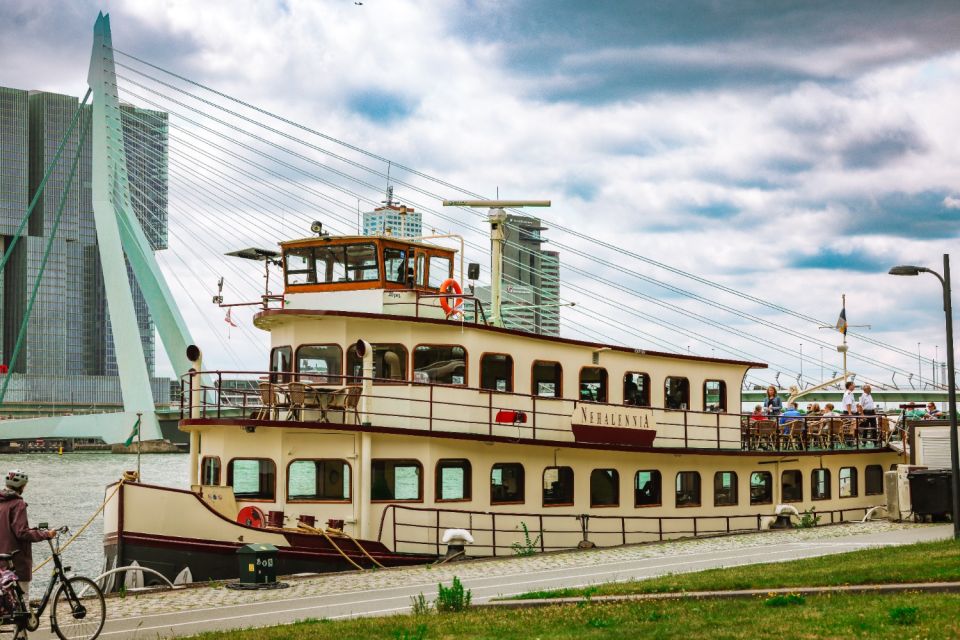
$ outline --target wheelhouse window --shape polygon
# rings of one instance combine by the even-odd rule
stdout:
[[[547,467],[543,473],[543,506],[573,505],[574,501],[574,473],[571,467],[565,466]]]
[[[732,506],[738,504],[738,478],[736,473],[732,471],[723,471],[715,473],[714,479],[714,506]]]
[[[415,268],[416,285],[420,287],[424,287],[426,280],[426,258],[425,254],[417,251],[415,259],[416,269]]]
[[[591,471],[590,482],[590,493],[591,507],[619,506],[619,497],[619,472],[615,469],[595,469]]]
[[[704,384],[703,396],[704,400],[704,411],[709,412],[726,412],[727,408],[726,393],[726,385],[724,381],[718,380],[707,380]]]
[[[289,346],[276,347],[271,350],[270,357],[270,381],[275,383],[280,382],[288,382],[290,378],[289,374],[292,370],[292,348]]]
[[[437,501],[471,501],[472,493],[471,487],[472,468],[470,462],[464,459],[441,459],[436,463],[435,494]]]
[[[346,461],[338,459],[303,459],[293,461],[289,464],[287,474],[287,500],[292,501],[324,501],[349,502],[351,498],[351,468]]]
[[[286,283],[289,285],[316,284],[316,273],[314,255],[312,248],[295,248],[286,250],[284,255],[285,265]]]
[[[525,499],[525,485],[524,466],[519,463],[497,463],[492,466],[491,473],[491,504],[514,504],[523,503]]]
[[[418,345],[414,351],[414,378],[415,382],[456,385],[466,385],[466,350],[460,345]]]
[[[451,258],[444,256],[430,256],[429,261],[428,287],[438,289],[443,282],[452,276],[452,267]]]
[[[480,361],[480,385],[482,389],[506,392],[513,392],[513,360],[510,355],[502,354],[484,354]]]
[[[202,485],[215,486],[220,484],[221,465],[219,457],[205,456],[201,462],[201,475],[200,482]]]
[[[399,284],[405,285],[407,281],[407,276],[408,272],[406,251],[394,248],[384,248],[384,269],[386,281]]]
[[[651,405],[650,400],[650,376],[644,373],[629,372],[625,374],[624,379],[623,401],[625,405],[638,406],[646,407]]]
[[[781,498],[783,502],[801,502],[803,499],[803,479],[801,470],[787,470],[782,472],[781,483]]]
[[[658,470],[640,470],[635,475],[635,507],[660,506],[662,502],[661,475]]]
[[[771,504],[773,501],[773,488],[772,473],[765,471],[760,472],[752,472],[750,478],[750,505],[765,504]]]
[[[400,344],[372,344],[373,352],[374,378],[381,380],[406,380],[407,354],[406,348]],[[354,383],[359,383],[363,375],[363,359],[357,353],[355,343],[347,350],[347,374],[352,377],[347,382]]]
[[[227,474],[227,485],[233,487],[235,497],[240,500],[258,500],[271,501],[275,500],[276,466],[272,459],[254,458],[235,458],[228,463]]]
[[[422,466],[417,460],[411,460],[374,459],[371,463],[371,501],[418,501],[422,499]]]
[[[839,472],[839,498],[857,497],[858,493],[858,473],[856,467],[842,467]]]
[[[341,346],[333,344],[326,345],[301,345],[296,352],[297,371],[303,375],[299,378],[305,382],[330,383],[341,383],[343,353]]]
[[[867,465],[865,469],[865,495],[879,495],[884,493],[884,473],[882,465]]]
[[[811,496],[812,500],[823,500],[830,499],[831,495],[831,485],[830,470],[823,468],[812,470],[811,479]]]
[[[689,407],[689,379],[682,377],[667,377],[665,380],[665,398],[664,405],[666,409],[679,410],[687,410]]]
[[[315,282],[319,284],[327,284],[343,282],[374,281],[379,280],[379,272],[376,245],[372,243],[361,243],[363,244],[333,245],[313,248],[313,258],[316,269]]]
[[[676,476],[676,485],[675,498],[677,507],[700,506],[701,502],[701,489],[700,476],[699,472],[693,471],[681,471]]]
[[[540,397],[556,397],[558,398],[562,396],[562,367],[559,362],[545,361],[534,361],[532,368],[532,382],[531,394]]]
[[[607,373],[606,369],[598,367],[583,367],[580,372],[579,390],[580,394],[580,400],[590,402],[599,402],[603,403],[607,402]]]

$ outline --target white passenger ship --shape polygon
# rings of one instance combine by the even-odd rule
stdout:
[[[772,520],[778,505],[791,504],[800,512],[815,510],[822,523],[860,518],[883,500],[883,472],[900,459],[886,444],[886,424],[873,425],[840,418],[806,419],[786,424],[741,416],[739,391],[748,370],[764,364],[635,349],[527,333],[498,327],[497,291],[486,311],[454,281],[457,252],[426,242],[386,236],[316,237],[280,243],[280,251],[248,250],[237,255],[283,263],[283,296],[264,296],[254,324],[272,335],[268,370],[261,372],[202,372],[196,352],[197,370],[184,378],[182,430],[190,433],[190,492],[132,482],[124,484],[105,512],[105,547],[110,565],[138,563],[173,578],[188,568],[194,581],[236,576],[235,550],[251,541],[276,545],[281,573],[428,562],[445,553],[444,531],[457,527],[473,534],[468,556],[511,554],[517,549],[545,550],[590,545],[603,546],[762,528]],[[504,211],[493,208],[494,274],[501,259],[497,232]],[[258,379],[258,389],[244,391],[230,380]]]

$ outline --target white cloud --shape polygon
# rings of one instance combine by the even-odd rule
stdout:
[[[816,255],[821,248],[888,255],[890,260],[943,253],[957,230],[946,228],[940,237],[903,237],[893,228],[877,233],[875,219],[851,203],[881,203],[887,194],[955,193],[960,152],[951,141],[960,137],[960,125],[950,107],[960,99],[960,54],[955,50],[923,58],[924,43],[913,37],[868,38],[839,45],[771,46],[752,38],[709,47],[640,42],[634,48],[603,46],[562,53],[562,69],[601,73],[612,65],[628,65],[638,57],[705,70],[766,68],[831,80],[655,89],[611,100],[550,101],[531,90],[549,84],[578,89],[562,71],[535,78],[505,60],[510,44],[490,35],[478,43],[449,28],[458,21],[491,17],[454,2],[288,2],[286,12],[276,3],[115,0],[110,7],[115,46],[369,151],[486,195],[553,198],[555,206],[544,214],[552,242],[593,252],[589,244],[556,228],[564,225],[652,258],[816,316],[832,314],[842,291],[852,295],[851,312],[871,317],[879,333],[894,335],[898,327],[888,322],[902,304],[903,285],[881,275],[844,271],[816,275],[790,267],[797,255]],[[218,275],[226,274],[235,297],[259,295],[257,273],[249,280],[217,256],[244,243],[270,244],[269,231],[288,237],[314,216],[349,229],[357,199],[300,176],[297,190],[273,177],[255,186],[285,206],[257,201],[249,212],[263,227],[246,235],[207,233],[203,238],[206,266],[190,258],[197,245],[179,225],[163,262],[190,323],[206,344],[209,363],[263,367],[265,351],[236,347],[240,333],[225,341],[226,324],[207,298]],[[12,63],[0,69],[0,84],[81,93],[94,8],[86,15],[72,3],[22,3],[0,7],[0,57]],[[352,96],[371,90],[402,99],[411,111],[393,122],[374,122],[349,108]],[[920,141],[875,166],[849,167],[850,154],[903,130]],[[362,197],[378,201],[386,180],[302,146],[297,151],[360,178],[348,187]],[[228,227],[183,178],[170,215],[206,217]],[[744,302],[638,262],[598,251],[604,258],[736,305]],[[779,362],[784,356],[695,323],[668,316],[710,336]],[[291,134],[386,172],[386,165],[273,121]],[[446,196],[448,190],[391,168],[392,176]],[[434,200],[398,186],[401,197],[440,211]],[[802,322],[747,304],[755,312],[810,332]],[[917,322],[918,331],[938,332],[936,308]],[[599,272],[599,268],[560,248],[564,263]],[[448,230],[453,224],[426,210],[425,224]],[[439,212],[483,229],[482,222],[456,210]],[[26,23],[4,28],[4,12],[25,16]],[[944,208],[960,209],[960,197],[942,197]],[[653,293],[656,289],[620,274],[632,287]],[[672,341],[669,331],[651,327],[650,332]],[[308,165],[309,172],[330,178],[320,166]],[[692,347],[708,354],[711,347],[702,340]],[[487,246],[479,233],[467,233],[479,246]],[[619,337],[635,345],[639,339],[623,332]],[[582,275],[570,283],[594,286]],[[591,193],[586,202],[566,193]],[[785,338],[758,328],[771,341]],[[321,188],[335,203],[315,197]],[[165,101],[172,112],[189,113]],[[171,162],[188,162],[173,152]]]

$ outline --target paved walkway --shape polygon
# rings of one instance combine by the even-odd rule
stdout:
[[[363,615],[381,615],[408,611],[411,597],[423,592],[430,599],[434,598],[438,581],[448,585],[455,575],[473,592],[474,603],[536,590],[640,579],[666,574],[764,562],[783,561],[849,551],[872,546],[895,545],[946,538],[953,534],[951,525],[923,525],[876,522],[791,531],[756,533],[717,538],[683,540],[664,543],[483,560],[430,567],[418,567],[291,578],[288,590],[237,591],[214,584],[173,591],[108,598],[108,622],[101,637],[112,639],[181,637],[209,630],[223,630],[288,623],[307,618],[335,619]],[[30,637],[49,636],[49,628],[40,630]]]

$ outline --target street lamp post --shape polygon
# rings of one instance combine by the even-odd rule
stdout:
[[[952,477],[952,517],[955,539],[960,539],[960,453],[958,453],[958,427],[953,332],[950,278],[949,254],[943,254],[943,275],[924,267],[904,265],[892,267],[889,272],[892,275],[915,276],[923,272],[934,274],[940,280],[943,290],[943,303],[946,321],[947,375],[948,395],[950,418],[950,438]]]

